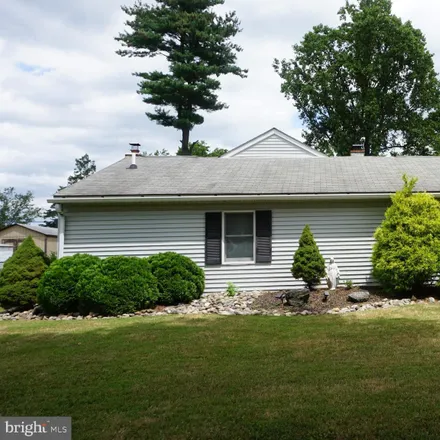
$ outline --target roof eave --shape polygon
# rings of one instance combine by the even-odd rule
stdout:
[[[156,196],[152,195],[120,196],[84,196],[56,197],[48,200],[48,203],[63,204],[86,203],[134,203],[155,202],[159,203],[174,202],[198,202],[231,201],[243,200],[250,201],[256,200],[263,201],[311,200],[366,200],[389,199],[393,193],[330,193],[324,194],[256,194],[234,195],[172,195],[168,196],[160,195]],[[436,197],[440,197],[440,192],[436,193],[431,193]]]

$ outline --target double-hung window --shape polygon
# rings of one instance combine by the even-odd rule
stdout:
[[[272,263],[272,211],[258,211],[214,212],[205,212],[205,266],[219,266],[223,264],[245,264],[252,263],[257,264]]]
[[[224,215],[224,262],[243,261],[253,262],[255,259],[255,219],[254,212],[236,212],[230,213],[226,212]]]

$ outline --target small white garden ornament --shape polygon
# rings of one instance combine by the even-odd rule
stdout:
[[[326,278],[328,286],[331,291],[336,290],[340,277],[340,272],[333,256],[330,260],[326,270]]]

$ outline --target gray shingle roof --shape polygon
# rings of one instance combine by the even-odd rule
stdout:
[[[128,169],[131,159],[126,158],[102,170],[82,181],[57,193],[54,197],[111,196],[209,195],[258,194],[334,194],[391,193],[402,187],[402,174],[419,177],[416,189],[420,191],[440,192],[440,157],[343,157],[321,158],[275,158],[271,159],[243,158],[157,157],[137,157],[138,169]]]

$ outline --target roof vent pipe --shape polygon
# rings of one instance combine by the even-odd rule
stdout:
[[[131,154],[132,160],[129,169],[137,169],[136,158],[137,155],[140,155],[140,146],[142,146],[138,143],[132,143],[128,144],[131,146]]]

